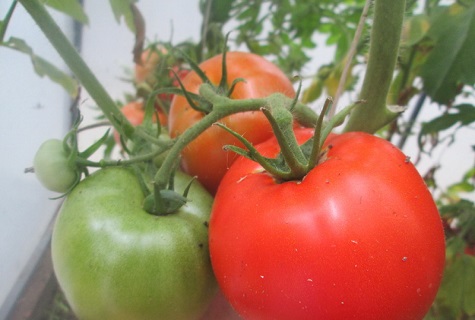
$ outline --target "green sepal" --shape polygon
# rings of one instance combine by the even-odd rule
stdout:
[[[207,114],[212,111],[212,105],[201,97],[186,90],[181,80],[174,70],[171,70],[174,74],[179,85],[181,89],[179,94],[183,95],[187,101],[190,106],[195,110]],[[200,102],[201,103],[197,104],[193,101],[196,100]]]
[[[96,152],[105,142],[108,138],[109,137],[110,129],[108,129],[103,136],[85,150],[79,153],[79,157],[87,159],[88,158]]]
[[[161,200],[161,204],[158,208],[156,205],[155,197],[154,193],[149,194],[144,200],[143,207],[144,210],[151,214],[158,215],[167,215],[173,213],[181,207],[187,202],[187,198],[171,190],[166,189],[164,190],[160,190],[159,192]]]
[[[235,88],[238,83],[243,82],[245,83],[247,81],[243,78],[238,78],[234,79],[226,94],[227,97],[230,97],[234,91]]]
[[[263,168],[265,170],[274,176],[278,178],[283,180],[290,179],[292,175],[290,168],[287,165],[283,157],[279,153],[279,156],[275,159],[262,156],[254,146],[246,139],[238,133],[229,128],[223,124],[218,123],[214,124],[222,128],[231,134],[239,140],[248,150],[232,145],[225,145],[222,149],[232,151],[251,160],[259,163]]]
[[[197,63],[188,55],[183,51],[177,48],[174,48],[178,53],[190,66],[193,71],[195,71],[200,78],[203,82],[204,83],[211,83],[211,82],[204,72],[201,69]]]
[[[13,1],[4,19],[2,20],[0,20],[0,43],[3,43],[7,28],[12,16],[14,11],[17,4],[17,0]]]
[[[174,191],[174,170],[170,177],[168,187],[167,189],[154,188],[154,192],[145,197],[143,205],[144,210],[151,214],[156,215],[166,215],[171,214],[175,212],[184,205],[188,202],[187,196],[194,181],[197,177],[193,177],[185,188],[182,195],[181,195]]]

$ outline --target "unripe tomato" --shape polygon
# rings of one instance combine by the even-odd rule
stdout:
[[[216,284],[209,258],[208,241],[208,221],[213,198],[198,184],[194,182],[188,195],[189,201],[176,212],[163,216],[153,216],[142,209],[144,197],[140,184],[133,170],[117,167],[111,167],[95,172],[79,183],[65,200],[55,223],[52,239],[52,255],[55,274],[68,302],[79,319],[111,319],[115,320],[146,319],[199,319],[216,293]],[[181,193],[192,178],[177,171],[174,188]]]
[[[51,191],[62,193],[67,192],[73,185],[77,179],[79,173],[77,171],[73,164],[69,163],[69,156],[63,146],[63,141],[56,139],[51,139],[44,142],[37,151],[34,160],[34,171],[38,179],[44,187]]]

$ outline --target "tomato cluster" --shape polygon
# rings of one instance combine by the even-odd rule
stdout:
[[[258,162],[223,151],[225,145],[244,147],[243,142],[219,127],[213,126],[206,129],[181,150],[180,168],[170,183],[184,204],[173,213],[153,214],[143,209],[144,199],[175,199],[176,195],[171,189],[150,194],[152,177],[134,167],[103,168],[82,180],[67,196],[55,225],[52,241],[53,264],[60,284],[77,315],[84,319],[195,319],[217,316],[207,307],[221,305],[221,317],[237,317],[226,305],[227,301],[243,319],[423,319],[435,297],[443,274],[445,251],[443,227],[437,208],[423,180],[407,157],[389,142],[369,134],[358,132],[330,135],[323,144],[317,165],[310,168],[303,178],[284,180],[272,175]],[[276,66],[255,54],[228,51],[223,69],[223,54],[201,63],[200,68],[217,94],[236,100],[263,98],[277,92],[293,99],[295,95],[292,83]],[[175,95],[170,102],[169,114],[160,106],[159,120],[173,138],[178,139],[208,115],[190,102],[190,94],[197,95],[204,78],[194,69],[179,79],[188,95]],[[281,147],[267,116],[261,110],[236,113],[219,121],[248,140],[265,159],[278,158]],[[43,150],[35,163],[40,179],[52,189],[63,192],[75,176],[64,150],[56,144],[52,147],[61,171],[69,174],[64,184],[55,184],[40,177],[51,175],[51,168],[42,168]],[[154,83],[153,71],[164,51],[144,53],[144,63],[136,67],[137,82]],[[143,101],[134,101],[123,107],[122,111],[134,126],[144,121]],[[303,144],[315,135],[314,130],[290,124],[297,142]],[[212,301],[219,287],[225,299]],[[193,175],[199,180],[189,186]],[[159,96],[162,102],[171,96]]]

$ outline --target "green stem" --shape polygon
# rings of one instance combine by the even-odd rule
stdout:
[[[307,173],[306,166],[307,159],[305,157],[299,145],[293,132],[293,119],[290,111],[280,104],[273,105],[271,111],[264,108],[261,109],[269,121],[273,129],[276,138],[281,148],[281,153],[290,170],[290,175],[292,178],[299,179],[303,177]]]
[[[133,157],[133,158],[129,159],[121,160],[123,159],[115,160],[101,160],[97,162],[82,158],[78,158],[74,161],[77,165],[91,167],[96,167],[101,168],[113,166],[124,166],[151,160],[158,156],[167,150],[167,148],[160,148],[155,151],[148,154]]]
[[[309,171],[317,165],[319,157],[324,140],[327,137],[322,138],[323,121],[325,115],[332,106],[334,100],[330,97],[328,97],[325,102],[325,103],[318,120],[316,124],[315,131],[313,138],[313,143],[308,161],[307,167],[307,171]]]
[[[371,42],[369,52],[369,60],[361,92],[359,98],[368,102],[365,105],[361,106],[353,111],[346,126],[345,131],[362,131],[374,133],[397,117],[400,113],[392,111],[387,108],[386,101],[393,75],[398,53],[406,2],[405,0],[375,0],[374,19],[371,35]]]
[[[92,98],[97,104],[114,127],[120,134],[131,138],[135,129],[119,109],[113,100],[108,94],[104,88],[88,67],[77,51],[52,18],[44,6],[37,0],[18,0],[24,7],[40,28],[71,70],[79,80]]]
[[[170,174],[173,170],[174,165],[182,150],[192,141],[196,138],[208,128],[221,119],[234,113],[250,111],[258,111],[267,104],[267,99],[256,99],[234,100],[218,95],[207,83],[200,86],[200,94],[208,100],[213,102],[213,110],[202,118],[201,120],[181,134],[170,149],[164,161],[155,176],[154,188],[165,189],[168,183]]]
[[[3,43],[7,28],[14,11],[17,4],[17,1],[13,1],[3,21],[2,25],[0,25],[0,43]]]

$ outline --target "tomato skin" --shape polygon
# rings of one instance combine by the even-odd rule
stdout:
[[[135,174],[130,170],[122,168],[108,168],[97,171],[85,179],[69,194],[62,207],[54,227],[52,242],[52,254],[55,273],[67,299],[77,316],[81,319],[199,319],[216,292],[216,283],[211,269],[207,242],[208,234],[207,224],[212,198],[198,183],[192,185],[189,195],[190,201],[176,213],[165,216],[152,216],[141,209],[144,198]],[[181,191],[191,178],[178,172],[175,183],[176,188]]]
[[[443,273],[445,253],[444,235],[441,220],[431,195],[415,168],[398,149],[385,140],[364,133],[354,132],[331,137],[327,142],[332,145],[327,154],[327,159],[316,167],[300,182],[291,181],[279,184],[256,163],[240,157],[223,178],[215,198],[210,225],[210,250],[212,263],[220,288],[234,308],[246,319],[422,319],[436,295]],[[274,139],[257,146],[265,156],[274,156],[279,149]],[[309,135],[297,131],[299,142],[305,141]]]
[[[193,176],[197,176],[199,181],[205,186],[210,193],[214,194],[223,176],[236,157],[235,155],[221,150],[224,145],[241,145],[234,137],[220,127],[210,127],[183,150],[181,164],[184,171]],[[227,52],[227,73],[229,86],[237,78],[243,78],[246,82],[237,84],[231,97],[233,99],[262,98],[276,92],[281,92],[292,98],[295,93],[291,82],[277,66],[257,55],[241,52]],[[260,112],[243,112],[226,117],[220,121],[233,130],[241,134],[252,143],[258,143],[266,140],[272,136],[272,129],[264,115]],[[183,96],[175,96],[170,107],[169,120],[170,135],[174,139],[202,118],[204,114],[191,108]],[[222,54],[203,62],[200,66],[212,83],[216,85],[221,81],[221,74]],[[183,85],[190,92],[197,93],[202,82],[198,75],[193,70],[182,81]]]
[[[77,179],[79,173],[75,170],[77,169],[69,163],[68,155],[63,146],[63,141],[56,139],[49,139],[42,143],[35,155],[33,164],[36,176],[43,186],[49,190],[60,193],[65,193],[71,188]]]

